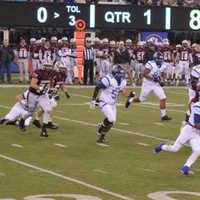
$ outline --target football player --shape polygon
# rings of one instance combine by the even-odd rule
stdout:
[[[53,110],[57,107],[58,103],[57,103],[60,98],[58,93],[60,88],[63,91],[66,97],[66,98],[70,98],[70,96],[65,85],[66,75],[66,69],[65,65],[61,61],[57,61],[54,66],[55,74],[51,81],[51,86],[49,90],[48,91],[49,100],[51,108],[50,110],[48,123],[46,127],[46,128],[53,129],[58,129],[58,125],[53,122]],[[37,128],[41,128],[40,120],[41,118],[44,114],[44,110],[40,110],[37,114],[35,121],[34,119],[34,124]]]
[[[183,166],[180,171],[185,175],[188,175],[190,172],[191,166],[193,165],[200,155],[200,102],[198,101],[191,106],[191,114],[189,118],[188,122],[181,130],[179,135],[173,145],[163,144],[161,144],[153,149],[157,153],[164,151],[172,152],[174,153],[179,151],[183,145],[189,142],[190,145],[192,149],[192,153],[191,154],[188,158],[186,162]]]
[[[51,111],[52,111],[52,107],[50,103],[50,100],[48,95],[48,91],[50,87],[51,81],[55,76],[55,72],[52,68],[52,64],[48,63],[44,64],[44,69],[40,69],[33,72],[31,78],[31,82],[29,90],[29,98],[31,103],[33,103],[37,102],[38,107],[40,107],[44,112],[43,119],[43,123],[41,132],[40,136],[43,137],[48,137],[47,130],[47,128]],[[37,121],[34,120],[34,125]],[[25,118],[24,121],[22,124],[24,123],[25,125]]]
[[[17,49],[17,55],[19,68],[20,78],[19,82],[21,83],[25,80],[27,83],[29,80],[29,66],[28,62],[29,56],[29,49],[27,44],[25,40],[26,39],[21,39],[20,43]]]
[[[171,120],[171,118],[167,116],[166,109],[166,96],[163,88],[165,81],[166,75],[166,71],[167,67],[163,61],[163,54],[159,52],[158,52],[153,55],[153,60],[146,63],[143,75],[143,80],[141,92],[139,97],[135,97],[131,95],[130,96],[130,97],[126,103],[126,107],[130,107],[129,106],[131,102],[136,102],[136,103],[140,102],[144,102],[151,92],[155,92],[154,93],[160,100],[160,106],[161,120],[163,121],[167,120]]]
[[[127,83],[125,77],[125,70],[119,65],[114,65],[113,69],[111,74],[104,77],[98,82],[94,90],[91,103],[90,104],[90,108],[93,109],[98,105],[101,109],[102,112],[104,113],[105,117],[102,123],[98,125],[97,130],[97,143],[106,143],[105,139],[107,134],[112,127],[116,121],[117,113],[117,108],[116,106],[118,97],[120,93],[121,92],[122,92],[126,95],[128,94],[127,93],[125,89]],[[99,91],[101,91],[100,95],[99,96]]]
[[[27,126],[30,124],[31,117],[37,106],[37,102],[31,103],[31,101],[29,99],[29,92],[27,89],[22,95],[18,95],[16,98],[17,102],[11,109],[5,117],[0,120],[0,124],[7,123],[5,124],[12,125],[16,125],[18,120],[19,120],[19,127],[24,131],[25,130],[25,126]],[[29,119],[25,125],[24,127],[21,123],[22,123],[20,120],[21,118],[25,119]]]

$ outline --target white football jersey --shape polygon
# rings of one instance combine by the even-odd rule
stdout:
[[[195,125],[194,120],[194,118],[195,114],[200,115],[200,102],[197,102],[191,105],[191,114],[190,115],[189,122],[193,127]]]
[[[167,66],[165,62],[162,63],[161,67],[158,66],[155,61],[148,61],[145,66],[145,68],[149,69],[150,71],[149,76],[153,78],[154,77],[160,77],[162,73],[166,73],[167,69]],[[147,82],[147,84],[158,84],[158,83],[152,80],[146,79],[144,76],[144,82]]]
[[[101,82],[105,85],[106,89],[103,89],[99,97],[100,102],[103,102],[107,104],[114,104],[116,103],[120,92],[124,90],[125,88],[127,83],[125,79],[121,81],[120,85],[118,85],[118,83],[115,78],[111,75],[108,75],[101,79]]]
[[[193,67],[191,71],[191,75],[196,78],[200,79],[200,65],[197,65]]]

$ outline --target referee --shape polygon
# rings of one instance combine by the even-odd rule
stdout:
[[[85,85],[87,85],[88,79],[88,71],[89,73],[89,84],[92,85],[94,84],[94,67],[95,53],[94,49],[92,47],[92,40],[90,38],[86,38],[86,43],[85,47],[86,46],[84,50],[84,68],[83,81]]]

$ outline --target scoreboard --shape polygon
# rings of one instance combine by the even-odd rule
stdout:
[[[158,7],[150,6],[116,5],[105,5],[101,4],[97,5],[76,4],[70,5],[62,3],[46,3],[4,2],[0,2],[0,26],[11,27],[64,27],[69,29],[74,27],[76,20],[81,19],[85,21],[87,29],[112,29],[135,30],[158,31],[168,31],[172,30],[187,31],[200,31],[200,9],[198,8],[175,7],[161,6]]]

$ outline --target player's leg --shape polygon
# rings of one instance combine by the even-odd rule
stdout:
[[[166,107],[166,96],[164,90],[161,86],[154,86],[153,91],[155,94],[160,100],[160,108],[161,120],[163,121],[167,120],[171,120],[171,118],[167,116]]]
[[[141,91],[139,97],[135,97],[133,100],[133,102],[137,103],[142,102],[144,102],[151,92],[152,92],[153,88],[152,86],[144,83],[142,85]]]
[[[54,129],[58,129],[58,125],[57,124],[53,122],[53,118],[54,112],[53,113],[54,110],[57,106],[58,105],[56,100],[54,100],[56,99],[52,97],[50,100],[50,104],[52,108],[51,107],[51,111],[49,117],[49,121],[47,127],[47,128]]]
[[[116,105],[109,105],[107,104],[102,107],[102,112],[104,113],[105,117],[102,123],[98,125],[97,130],[97,138],[98,136],[97,142],[99,143],[103,143],[105,142],[105,138],[107,134],[112,127],[116,120],[116,113],[117,115],[116,109]]]
[[[188,125],[187,125],[182,128],[180,133],[177,139],[176,140],[173,145],[161,144],[158,146],[154,148],[154,152],[158,153],[162,151],[166,151],[176,153],[174,152],[178,152],[185,143],[190,140],[191,136],[190,134],[192,130],[192,127]]]
[[[19,76],[19,81],[22,83],[24,79],[23,70],[24,72],[23,68],[23,64],[22,59],[19,59],[18,63],[19,69],[19,74],[20,78]]]
[[[194,164],[200,155],[200,136],[195,133],[193,133],[194,137],[189,141],[191,142],[189,142],[192,148],[192,152],[190,156],[188,158],[186,162],[182,168],[181,167],[181,172],[186,175],[188,175],[190,171],[191,166]],[[190,134],[192,134],[191,132]]]
[[[25,81],[28,82],[29,80],[29,63],[28,59],[24,59],[23,63],[24,61],[24,69],[25,77]]]
[[[18,103],[16,103],[11,109],[5,116],[6,117],[4,117],[0,120],[0,124],[2,124],[6,122],[6,123],[14,125],[18,116],[20,115],[22,108],[20,104]]]
[[[51,110],[52,108],[50,104],[49,98],[48,95],[43,95],[39,98],[39,102],[38,103],[40,107],[41,107],[44,112],[43,117],[43,122],[41,134],[40,136],[43,137],[48,137],[47,130],[48,123],[49,121],[49,117],[52,110]]]

